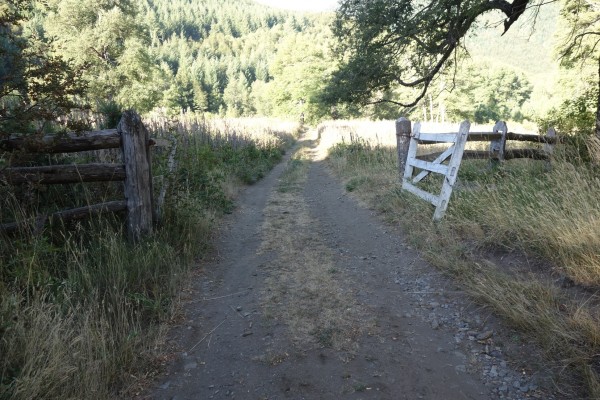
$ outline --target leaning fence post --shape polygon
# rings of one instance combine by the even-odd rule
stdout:
[[[411,121],[401,116],[396,122],[396,130],[397,144],[398,160],[399,176],[401,181],[402,181],[404,174],[408,152],[410,143],[411,135]]]
[[[140,116],[132,111],[125,111],[116,129],[121,135],[123,158],[126,173],[125,184],[125,194],[127,205],[127,226],[129,239],[136,242],[143,236],[151,233],[153,224],[153,209],[151,168],[149,156],[149,133],[143,125]]]
[[[507,124],[503,121],[498,121],[495,125],[493,129],[493,133],[496,134],[501,133],[501,138],[490,141],[490,157],[492,164],[500,162],[505,160],[505,156],[507,133]]]
[[[435,210],[433,218],[434,221],[440,221],[445,214],[458,174],[464,151],[468,138],[470,127],[470,121],[463,121],[460,126],[459,131],[456,136],[453,153],[448,164],[448,173],[445,175],[444,180],[440,194],[438,198],[438,203]]]

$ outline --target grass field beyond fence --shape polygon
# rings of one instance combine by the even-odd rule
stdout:
[[[321,139],[330,147],[329,161],[333,170],[344,180],[346,189],[371,206],[380,210],[389,220],[402,226],[412,244],[418,247],[430,261],[463,283],[467,291],[502,315],[515,326],[533,336],[546,350],[556,369],[559,385],[568,390],[582,390],[591,398],[600,398],[600,299],[597,294],[600,289],[600,170],[597,162],[600,158],[599,143],[594,137],[586,140],[585,163],[569,145],[558,146],[550,169],[544,161],[520,160],[508,161],[496,168],[491,168],[487,161],[463,161],[459,174],[458,186],[452,197],[446,218],[438,225],[431,221],[433,210],[429,204],[400,189],[393,129],[395,122],[369,124],[338,121],[320,126]],[[510,255],[523,263],[510,268],[494,255]],[[439,191],[440,184],[435,178],[426,183]]]

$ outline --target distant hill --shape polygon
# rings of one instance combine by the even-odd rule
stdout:
[[[467,49],[474,58],[479,57],[490,59],[502,63],[510,65],[522,70],[529,75],[534,75],[548,72],[548,69],[557,66],[557,62],[553,59],[554,37],[558,20],[559,6],[553,2],[541,7],[528,10],[509,30],[506,34],[502,36],[503,29],[503,14],[491,13],[478,22],[478,26],[473,35],[467,38],[466,43]]]

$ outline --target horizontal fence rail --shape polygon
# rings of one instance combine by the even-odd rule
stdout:
[[[61,184],[89,182],[124,181],[126,177],[125,168],[125,164],[108,164],[94,163],[92,164],[54,165],[55,166],[23,167],[7,168],[4,170],[0,171],[0,179],[10,184],[15,185],[30,183],[43,184]]]
[[[117,129],[110,129],[101,131],[83,132],[80,134],[71,133],[58,135],[48,135],[40,137],[34,136],[20,137],[16,137],[0,140],[0,150],[7,151],[23,151],[29,153],[67,153],[114,148],[120,148],[121,144],[121,136]]]
[[[48,220],[77,220],[101,213],[127,211],[127,229],[129,238],[134,242],[151,233],[155,221],[154,212],[150,147],[159,142],[149,138],[149,134],[142,123],[139,115],[132,111],[125,111],[116,129],[88,132],[77,134],[73,133],[56,135],[16,137],[0,140],[0,151],[32,153],[67,153],[120,148],[123,156],[123,164],[96,163],[27,167],[11,167],[0,170],[0,183],[13,185],[32,184],[66,184],[90,182],[124,182],[124,200],[119,200],[61,211],[46,215],[39,216],[27,221],[0,224],[0,232],[14,233],[32,226],[39,230]]]

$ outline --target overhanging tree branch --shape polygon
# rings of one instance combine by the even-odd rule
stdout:
[[[425,95],[433,80],[451,63],[458,48],[478,17],[492,10],[501,11],[506,17],[504,23],[506,31],[518,20],[529,4],[537,0],[515,0],[511,3],[505,0],[436,0],[420,6],[411,0],[388,1],[384,0],[342,0],[333,29],[340,42],[337,52],[340,60],[340,65],[325,93],[325,101],[333,103],[342,102],[357,102],[365,104],[374,101],[371,97],[374,93],[385,91],[397,86],[418,89],[418,94],[405,101],[395,99],[386,101],[409,107],[416,105]]]

